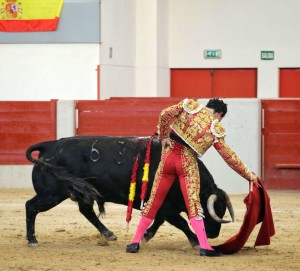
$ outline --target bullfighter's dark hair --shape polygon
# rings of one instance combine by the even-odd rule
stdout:
[[[207,107],[212,109],[216,112],[218,113],[222,113],[221,117],[224,117],[226,115],[227,111],[227,104],[223,102],[224,101],[218,98],[213,98],[209,100],[206,106]]]

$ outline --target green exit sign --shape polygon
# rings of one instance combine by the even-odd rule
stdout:
[[[221,57],[221,50],[217,50],[219,49],[215,50],[204,50],[204,58],[209,59],[220,59]]]
[[[261,60],[274,60],[274,51],[261,51]]]

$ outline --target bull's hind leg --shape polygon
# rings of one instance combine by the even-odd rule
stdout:
[[[102,235],[107,239],[105,240],[112,241],[117,240],[117,238],[114,234],[114,233],[107,229],[104,224],[102,224],[100,220],[98,218],[93,209],[93,205],[91,204],[86,203],[82,201],[78,201],[79,208],[80,212],[84,215],[89,222],[94,225],[101,234]]]
[[[27,232],[26,237],[28,241],[28,245],[32,247],[38,246],[38,242],[35,235],[35,225],[36,217],[39,212],[44,212],[54,207],[60,203],[68,197],[61,198],[63,197],[53,196],[43,196],[37,195],[32,198],[32,199],[27,201],[25,205],[26,209],[26,230]]]

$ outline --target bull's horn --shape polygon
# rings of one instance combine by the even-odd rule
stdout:
[[[214,206],[214,204],[217,199],[217,196],[214,194],[210,195],[210,196],[207,201],[207,208],[209,213],[213,220],[214,219],[216,222],[221,223],[228,223],[231,221],[222,219],[215,213]]]
[[[230,214],[232,222],[236,221],[235,220],[235,216],[233,207],[230,199],[228,195],[225,191],[223,191],[225,196],[226,201],[226,205]]]

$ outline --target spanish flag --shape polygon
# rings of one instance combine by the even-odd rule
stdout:
[[[0,31],[7,32],[26,32],[49,31],[55,31],[57,27],[59,19],[63,4],[63,0],[0,0],[1,13],[0,22]]]

